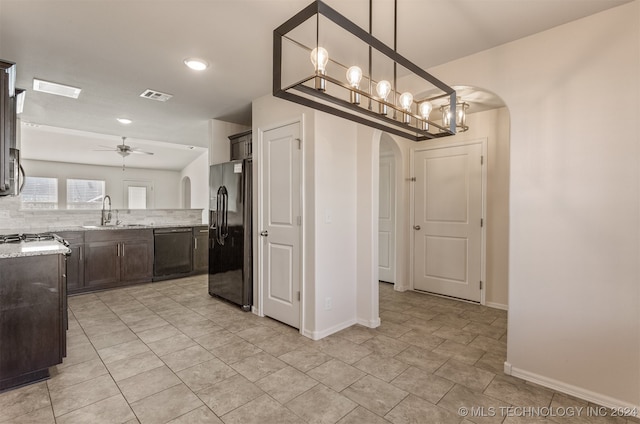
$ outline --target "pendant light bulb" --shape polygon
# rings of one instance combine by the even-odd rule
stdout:
[[[349,84],[352,88],[357,89],[359,88],[360,83],[362,79],[362,71],[360,67],[356,66],[351,66],[346,73],[346,77]],[[350,93],[350,100],[352,104],[360,104],[360,94],[353,89]]]
[[[419,104],[419,113],[420,115],[423,119],[422,125],[422,129],[426,131],[429,130],[429,123],[427,122],[430,114],[433,109],[433,107],[431,103],[427,101],[425,101]]]
[[[419,110],[419,112],[421,116],[424,120],[428,120],[430,114],[433,109],[433,107],[431,103],[427,101],[420,103]]]
[[[358,88],[362,78],[362,69],[357,66],[352,66],[347,70],[346,77],[348,82],[350,86],[354,88]]]
[[[321,47],[317,47],[312,50],[310,57],[316,73],[324,75],[326,70],[326,66],[329,60],[329,56],[327,50]]]
[[[376,87],[376,91],[378,95],[382,100],[386,101],[389,94],[390,94],[391,90],[391,85],[388,81],[384,80],[383,80],[379,82],[378,82]]]
[[[378,95],[382,101],[379,104],[379,113],[382,115],[387,115],[388,110],[386,104],[383,103],[387,100],[387,98],[391,91],[391,85],[389,81],[383,80],[378,82],[376,87],[376,91]]]
[[[400,106],[406,111],[410,111],[411,106],[413,102],[413,95],[409,92],[406,92],[402,93],[399,99]]]
[[[399,102],[400,105],[403,109],[405,111],[402,115],[402,119],[405,124],[411,124],[411,108],[413,101],[413,95],[409,92],[405,92],[400,95]]]

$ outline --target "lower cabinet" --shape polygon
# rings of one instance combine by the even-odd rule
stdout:
[[[85,233],[84,285],[81,291],[109,288],[134,283],[151,282],[153,274],[153,231],[149,229],[142,229],[138,230],[116,230],[90,231]]]
[[[67,258],[67,289],[70,294],[99,290],[130,284],[150,282],[154,279],[154,260],[158,260],[154,254],[154,236],[153,229],[117,229],[57,232],[56,234],[68,242],[71,253]],[[192,259],[192,269],[184,275],[208,273],[209,242],[207,226],[197,226],[189,229],[192,235],[191,243],[194,249],[189,248]]]
[[[197,274],[208,273],[209,246],[208,245],[209,241],[208,236],[208,226],[199,226],[193,228],[193,238],[194,242],[193,257],[193,273]]]
[[[49,377],[48,367],[61,363],[66,351],[66,325],[65,259],[63,255],[43,255],[35,256],[0,259],[0,391]]]
[[[68,242],[71,253],[67,258],[67,288],[69,292],[74,292],[84,287],[84,260],[85,256],[84,237],[85,231],[67,231],[55,233]]]

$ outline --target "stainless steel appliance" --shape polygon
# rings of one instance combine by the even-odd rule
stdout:
[[[252,159],[246,159],[210,166],[209,271],[209,295],[220,297],[241,306],[243,310],[250,311],[252,303],[252,246],[251,242],[252,224],[251,214],[252,170]]]

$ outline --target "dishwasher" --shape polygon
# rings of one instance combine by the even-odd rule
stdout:
[[[193,243],[191,227],[178,227],[176,228],[160,228],[154,230],[154,274],[153,281],[157,281],[184,276],[189,274],[193,271],[192,254],[192,249]]]

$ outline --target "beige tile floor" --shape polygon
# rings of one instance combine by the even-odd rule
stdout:
[[[53,368],[50,380],[0,394],[0,423],[92,423],[263,423],[482,423],[639,423],[634,419],[586,416],[537,418],[518,416],[524,411],[508,407],[552,407],[557,412],[588,406],[586,402],[502,374],[506,351],[506,312],[413,292],[397,293],[389,284],[380,284],[380,313],[383,324],[375,330],[356,325],[315,343],[299,335],[297,331],[270,319],[257,317],[207,295],[206,276],[194,277],[71,297],[67,357],[63,364]],[[484,408],[484,414],[464,417],[457,412],[462,407]]]

